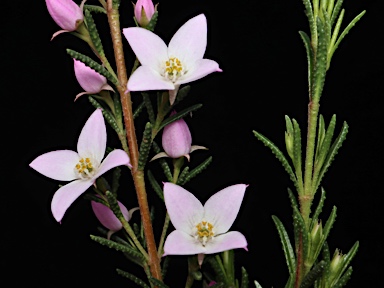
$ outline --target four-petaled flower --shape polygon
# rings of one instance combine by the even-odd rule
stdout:
[[[126,88],[130,91],[163,90],[169,90],[170,103],[173,104],[180,85],[200,79],[213,72],[221,72],[218,63],[212,60],[207,59],[203,59],[207,43],[207,21],[205,15],[201,14],[187,21],[173,36],[168,46],[164,42],[161,38],[152,32],[146,29],[138,27],[127,28],[123,29],[123,33],[141,64],[130,77]]]
[[[59,150],[46,153],[39,156],[30,163],[30,167],[47,177],[61,181],[72,181],[58,189],[54,195],[51,204],[51,209],[55,219],[60,222],[69,206],[83,193],[94,184],[95,180],[104,173],[113,168],[122,165],[131,166],[129,158],[126,152],[120,149],[116,149],[109,153],[103,161],[106,148],[107,133],[105,124],[101,109],[97,109],[89,118],[83,128],[80,134],[77,145],[77,152],[69,150]]]
[[[239,211],[247,185],[243,184],[233,185],[223,189],[211,196],[203,206],[199,200],[192,194],[180,186],[172,183],[164,183],[164,198],[166,207],[175,230],[168,235],[164,245],[164,255],[178,255],[211,254],[237,248],[242,248],[247,249],[247,241],[242,233],[235,231],[227,232],[232,225]]]
[[[96,94],[103,90],[107,90],[114,91],[112,87],[107,83],[107,78],[97,72],[79,60],[74,59],[74,70],[76,78],[81,87],[86,91],[82,92],[76,95],[75,100],[81,96],[85,94]]]
[[[51,40],[58,35],[64,32],[70,32],[75,31],[84,20],[83,9],[84,4],[86,0],[82,0],[80,7],[75,3],[71,0],[45,0],[48,11],[52,18],[56,23],[59,26],[63,29],[53,34]]]

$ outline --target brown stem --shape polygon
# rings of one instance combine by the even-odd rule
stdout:
[[[120,95],[122,108],[123,110],[124,122],[127,132],[127,136],[130,158],[132,166],[131,172],[133,178],[138,200],[146,242],[148,249],[150,271],[153,277],[161,281],[162,279],[160,264],[160,259],[158,256],[152,225],[145,187],[144,175],[143,171],[138,170],[138,162],[139,156],[137,140],[135,130],[132,108],[131,96],[129,92],[125,93],[128,79],[126,70],[119,18],[118,8],[113,6],[112,0],[108,0],[107,5],[107,12],[113,45],[117,69],[119,84],[117,88]]]
[[[303,275],[303,244],[302,233],[300,233],[299,237],[299,241],[297,250],[297,254],[296,273],[296,278],[294,287],[297,288],[299,288],[301,284]]]

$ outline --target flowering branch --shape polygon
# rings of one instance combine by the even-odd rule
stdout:
[[[145,237],[148,249],[149,259],[149,264],[152,276],[157,279],[161,280],[162,278],[160,266],[160,260],[158,256],[155,242],[150,214],[145,187],[144,174],[142,170],[138,170],[138,162],[139,156],[137,140],[135,130],[130,93],[125,91],[128,79],[126,70],[119,19],[118,5],[112,0],[107,0],[107,10],[108,20],[110,27],[116,62],[119,84],[117,88],[120,95],[124,118],[124,121],[127,132],[127,136],[129,151],[132,167],[131,171],[139,204],[144,230]]]

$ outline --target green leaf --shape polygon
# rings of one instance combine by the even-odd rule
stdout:
[[[129,279],[141,287],[146,288],[150,288],[144,281],[132,274],[117,268],[116,270],[118,274],[124,277]]]
[[[98,54],[103,56],[105,55],[102,43],[96,26],[91,13],[90,10],[86,9],[84,9],[84,16],[88,31],[90,35],[92,42],[94,45]]]
[[[332,28],[336,20],[339,16],[339,12],[340,13],[343,2],[343,0],[338,0],[335,5],[333,11],[331,15],[331,26]]]
[[[120,133],[120,129],[116,120],[110,111],[108,110],[96,100],[92,97],[97,97],[97,95],[89,95],[88,98],[89,102],[96,108],[98,108],[102,109],[102,113],[105,119],[115,131],[118,135]]]
[[[111,191],[116,198],[117,196],[117,191],[119,187],[119,181],[121,174],[121,169],[118,167],[117,167],[113,169],[112,181],[111,190]]]
[[[359,241],[356,241],[352,248],[350,249],[348,253],[343,256],[342,267],[337,275],[336,274],[334,278],[337,282],[336,283],[338,284],[340,282],[340,285],[342,285],[344,281],[348,281],[350,277],[350,274],[348,277],[348,271],[349,269],[351,274],[352,272],[351,266],[347,271],[347,268],[352,260],[355,256],[358,250],[359,246]],[[343,281],[340,281],[341,279],[345,276],[346,276],[344,280]],[[344,271],[346,271],[346,272],[343,276]],[[341,287],[343,287],[342,286],[338,286]]]
[[[70,49],[66,49],[67,52],[71,57],[76,59],[82,62],[87,66],[104,76],[115,85],[117,86],[118,84],[118,80],[108,71],[101,65],[89,57],[85,55]]]
[[[162,201],[164,202],[164,200],[163,191],[150,170],[147,171],[147,176],[151,186]]]
[[[311,33],[313,39],[316,38],[317,38],[316,24],[312,7],[311,1],[309,0],[303,0],[303,3],[305,7],[305,13],[308,19],[309,24]]]
[[[179,176],[177,180],[177,185],[182,185],[184,184],[189,173],[189,168],[187,165],[182,171]]]
[[[150,121],[153,126],[155,122],[155,115],[152,104],[150,98],[149,94],[144,92],[141,93],[143,97],[143,101],[147,110],[147,111],[149,118]]]
[[[328,169],[334,159],[334,158],[338,152],[339,149],[342,145],[345,139],[348,132],[348,125],[345,121],[344,123],[340,133],[337,138],[332,145],[329,150],[326,158],[323,165],[322,166],[318,177],[317,180],[315,188],[313,191],[316,191],[320,184],[322,179],[323,178],[325,173]]]
[[[267,138],[261,134],[255,131],[253,131],[253,132],[257,139],[261,141],[264,145],[271,149],[272,152],[281,163],[285,169],[288,174],[290,178],[293,182],[296,188],[299,190],[299,188],[296,177],[289,163],[283,154],[276,145]]]
[[[136,119],[145,106],[144,100],[143,102],[141,102],[137,108],[135,110],[133,114],[133,118]]]
[[[324,139],[325,133],[325,123],[323,115],[320,114],[319,116],[318,125],[318,133],[317,137],[316,146],[315,159],[319,158],[318,157],[319,151],[321,146]]]
[[[321,192],[321,196],[317,207],[312,217],[312,221],[309,230],[312,231],[313,227],[318,224],[318,218],[322,210],[326,196],[325,190],[322,187]]]
[[[331,61],[334,51],[334,46],[337,40],[343,19],[344,18],[345,10],[343,9],[340,14],[336,24],[334,30],[332,34],[332,37],[329,44],[328,48],[327,63],[327,69],[329,69]]]
[[[333,206],[332,212],[331,213],[323,229],[323,236],[321,240],[317,249],[313,255],[313,261],[315,261],[320,253],[322,249],[324,242],[326,241],[332,227],[336,219],[336,210],[337,212],[336,206]]]
[[[276,216],[272,215],[272,218],[278,231],[279,236],[282,244],[285,257],[288,268],[289,274],[291,274],[295,273],[296,265],[296,260],[294,251],[290,242],[290,240],[285,228],[281,221]]]
[[[157,23],[158,17],[158,11],[155,11],[152,17],[151,18],[151,19],[145,28],[153,32],[155,27]]]
[[[105,194],[107,198],[109,205],[109,207],[113,212],[118,219],[122,218],[124,217],[121,211],[120,207],[116,198],[112,192],[108,191],[106,191]]]
[[[91,5],[85,4],[84,7],[84,9],[86,9],[90,11],[91,12],[100,13],[107,14],[106,10],[102,7],[101,6]]]
[[[345,286],[349,280],[353,271],[352,266],[350,266],[344,274],[337,282],[337,283],[332,286],[332,288],[340,288]]]
[[[313,267],[309,273],[308,271],[308,273],[303,280],[300,286],[300,288],[310,288],[319,277],[321,277],[323,271],[325,266],[326,265],[324,261],[321,261]]]
[[[107,239],[105,238],[93,235],[90,235],[91,239],[100,244],[104,246],[106,246],[113,249],[117,251],[123,252],[128,254],[142,263],[144,263],[145,259],[143,255],[139,252],[126,245],[121,244]]]
[[[322,285],[321,287],[328,287],[328,283],[330,271],[330,252],[329,247],[327,241],[325,241],[323,245],[322,252],[322,256],[323,260],[325,263],[326,264],[324,269],[322,279],[320,280]]]
[[[176,97],[175,101],[173,105],[173,107],[179,103],[187,96],[190,91],[191,87],[190,85],[187,85],[185,86],[180,89],[179,90]]]
[[[300,195],[303,194],[303,190],[302,169],[302,160],[301,155],[302,157],[301,138],[301,131],[299,125],[295,119],[293,119],[294,137],[294,147],[293,152],[294,158],[293,162],[295,169],[298,188],[298,192]]]
[[[171,259],[170,257],[166,257],[166,256],[162,259],[164,259],[162,266],[162,274],[163,278],[165,278],[169,264],[169,263]]]
[[[248,274],[245,268],[243,267],[241,267],[241,275],[242,273],[241,280],[241,284],[240,288],[247,288],[249,287],[249,283]]]
[[[160,164],[167,179],[167,181],[171,182],[173,181],[173,177],[170,169],[167,163],[164,159],[158,159]],[[160,153],[160,148],[154,140],[152,143],[152,147],[155,152],[156,153]]]
[[[284,287],[286,288],[290,288],[295,287],[292,285],[294,285],[296,277],[294,276],[296,275],[294,272],[292,275],[291,273],[286,284]]]
[[[152,143],[152,126],[150,122],[146,122],[145,129],[143,133],[143,136],[139,151],[139,153],[138,170],[143,171],[145,166],[147,162],[147,160],[150,150]]]
[[[159,288],[168,288],[170,287],[164,284],[164,283],[157,279],[152,277],[150,277],[148,278],[150,282]]]
[[[179,185],[183,185],[188,182],[199,174],[208,167],[208,166],[212,161],[212,156],[210,156],[200,164],[198,166],[191,170],[189,174],[185,176],[184,181],[179,183]]]
[[[212,267],[216,276],[216,282],[219,282],[226,283],[226,276],[224,271],[220,265],[217,261],[214,256],[211,256],[207,257],[206,255],[205,259]]]
[[[255,288],[262,288],[262,286],[255,280],[254,279]]]
[[[190,113],[202,107],[202,104],[196,104],[183,110],[169,117],[162,122],[159,127],[158,130],[159,131],[167,125],[171,123],[184,117]]]
[[[306,51],[307,58],[308,74],[308,83],[309,95],[312,95],[313,77],[313,52],[311,44],[311,41],[309,37],[305,32],[301,31],[299,31],[299,33],[303,41]]]

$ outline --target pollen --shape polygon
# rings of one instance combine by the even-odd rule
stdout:
[[[168,59],[170,60],[165,61],[164,74],[163,76],[167,78],[173,82],[175,82],[179,77],[183,76],[186,72],[185,68],[182,64],[182,63],[179,59],[175,57],[172,57]]]
[[[214,233],[214,226],[210,223],[206,221],[203,220],[195,226],[194,231],[194,236],[196,240],[200,241],[200,243],[204,246],[205,246],[207,242],[213,239],[215,234]]]
[[[95,169],[90,158],[81,158],[77,164],[75,165],[75,169],[80,177],[81,178],[86,178],[91,177]]]

